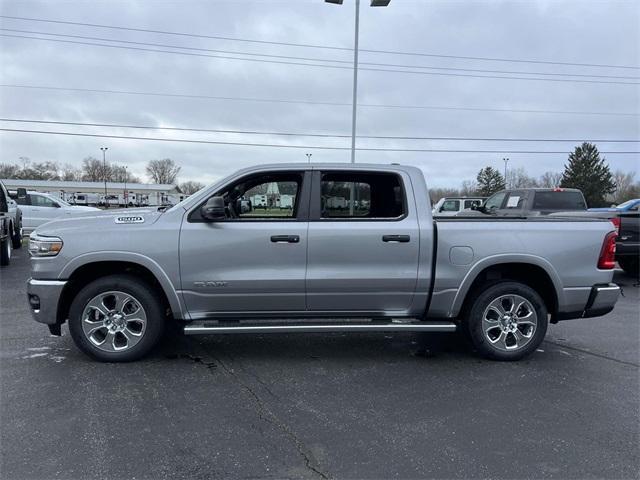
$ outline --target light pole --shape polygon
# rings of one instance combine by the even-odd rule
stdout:
[[[304,155],[306,155],[308,159],[308,163],[311,163],[311,159],[312,155],[311,153],[307,153]]]
[[[505,188],[507,188],[508,187],[507,182],[507,166],[509,159],[510,158],[503,158],[504,164],[504,170]]]
[[[354,48],[353,79],[352,113],[352,127],[351,150],[351,163],[355,163],[356,126],[357,110],[357,96],[358,74],[358,54],[359,32],[359,22],[360,0],[355,0],[355,25]],[[391,0],[370,0],[370,6],[375,7],[387,7]],[[343,0],[325,0],[326,3],[329,3],[342,5]]]
[[[128,197],[127,186],[127,182],[128,174],[127,167],[125,164],[124,169],[125,172],[124,177],[124,198],[125,208],[128,207]]]
[[[108,208],[107,195],[107,180],[106,159],[106,152],[108,149],[108,147],[100,147],[101,152],[102,150],[103,156],[103,166],[104,188],[104,196],[105,208]]]

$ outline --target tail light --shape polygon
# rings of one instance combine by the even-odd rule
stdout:
[[[615,260],[616,242],[617,233],[612,231],[608,233],[605,237],[601,250],[597,265],[599,269],[608,270],[612,270],[615,266]]]
[[[611,222],[614,226],[616,233],[617,234],[619,234],[620,227],[621,223],[621,219],[619,217],[615,217],[610,219]]]

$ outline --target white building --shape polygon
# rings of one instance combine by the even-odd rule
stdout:
[[[76,194],[85,194],[88,198],[104,199],[105,189],[104,182],[67,181],[47,180],[29,180],[3,179],[2,181],[8,190],[16,190],[23,187],[28,191],[34,191],[48,193],[73,203],[73,199]],[[145,199],[148,205],[161,205],[177,203],[186,197],[177,186],[168,184],[148,184],[107,182],[107,196],[114,196],[122,198],[126,196],[129,200],[134,199]]]

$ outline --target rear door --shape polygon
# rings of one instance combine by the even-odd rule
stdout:
[[[416,286],[420,238],[415,204],[407,193],[412,191],[409,177],[404,173],[323,170],[314,172],[308,235],[308,256],[306,282],[308,310],[318,312],[386,313],[405,310],[410,307]]]

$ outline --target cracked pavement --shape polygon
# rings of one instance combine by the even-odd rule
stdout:
[[[569,321],[550,327],[547,339],[532,357],[517,363],[499,363],[477,359],[456,335],[314,334],[166,338],[148,359],[133,364],[98,364],[76,350],[64,326],[62,338],[49,337],[46,327],[31,320],[25,296],[28,262],[26,250],[16,251],[11,267],[0,270],[0,475],[3,479],[230,478],[526,478],[638,478],[640,333],[639,290],[630,278],[617,271],[615,281],[624,285],[625,293],[614,312],[602,318]]]

